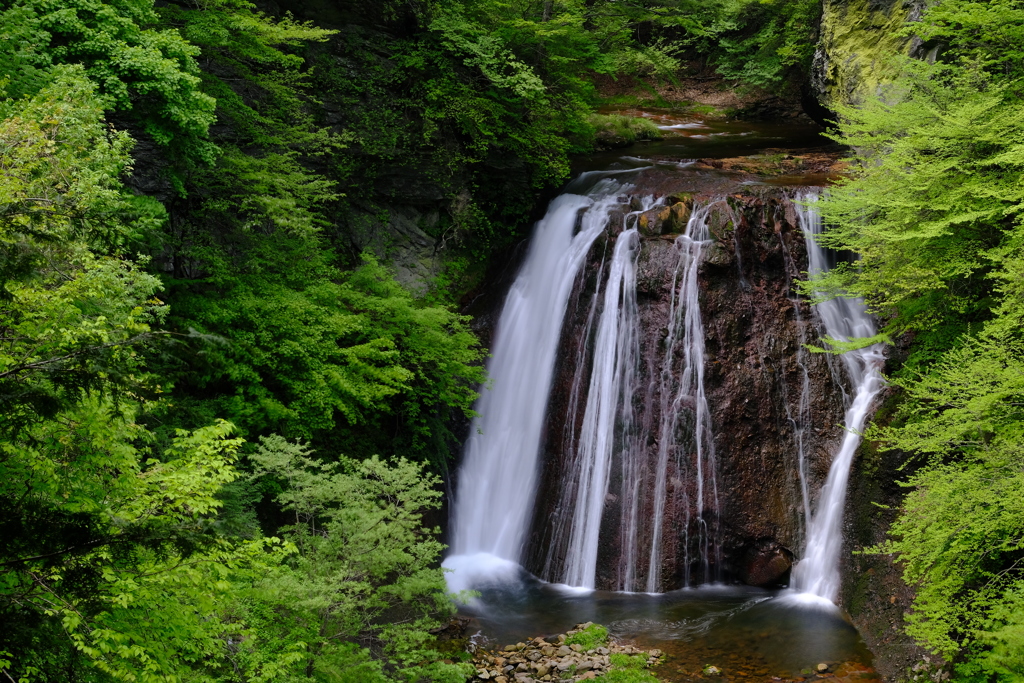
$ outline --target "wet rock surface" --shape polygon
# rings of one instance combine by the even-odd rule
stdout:
[[[700,306],[705,334],[705,386],[714,436],[717,500],[699,514],[693,502],[696,497],[693,454],[684,445],[671,455],[660,571],[662,591],[713,580],[734,580],[758,586],[786,585],[793,562],[802,549],[804,520],[800,451],[809,492],[819,491],[842,433],[844,373],[826,354],[810,354],[803,345],[819,343],[818,323],[809,303],[792,286],[807,268],[804,239],[793,203],[798,188],[752,184],[747,171],[720,170],[696,163],[681,172],[657,167],[639,173],[630,196],[621,198],[623,217],[641,204],[637,198],[654,194],[660,204],[626,221],[626,227],[636,226],[642,237],[637,266],[640,372],[633,404],[649,476],[653,477],[663,406],[660,383],[680,255],[674,243],[694,208],[712,203],[708,222],[711,235],[699,273]],[[582,422],[587,386],[572,388],[590,373],[588,320],[600,314],[601,267],[623,226],[613,225],[595,245],[570,301],[549,407],[542,482],[527,568],[544,578],[558,582],[565,553],[559,546],[558,525],[565,513],[558,506],[562,476]],[[620,465],[613,464],[603,523],[597,582],[598,589],[621,589],[627,563],[618,522],[622,513]],[[650,543],[650,529],[641,529],[640,548]],[[654,517],[650,505],[641,512],[641,520]],[[671,374],[682,374],[678,353]],[[650,567],[632,568],[643,577]],[[693,411],[684,400],[678,410]],[[649,478],[639,488],[653,488]]]

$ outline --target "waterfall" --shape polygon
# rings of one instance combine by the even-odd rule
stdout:
[[[691,503],[695,511],[704,580],[709,580],[710,553],[717,552],[717,544],[712,541],[715,531],[708,528],[705,512],[710,509],[717,514],[718,498],[715,460],[709,410],[704,391],[704,334],[698,298],[698,272],[709,237],[707,222],[712,204],[693,209],[684,234],[676,238],[675,247],[679,253],[679,261],[675,276],[669,315],[670,322],[660,380],[661,407],[654,489],[652,532],[646,587],[647,592],[661,591],[661,566],[665,511],[668,494],[668,470],[671,457],[681,466],[680,450],[694,463],[695,499],[691,502],[685,490],[681,493],[686,514],[684,549],[685,585],[689,584],[689,536]],[[673,397],[675,354],[680,331],[682,335],[682,374]],[[681,415],[693,415],[689,443],[677,444]]]
[[[799,591],[816,595],[834,602],[838,594],[840,583],[838,562],[843,538],[842,521],[847,487],[853,456],[861,441],[861,434],[874,399],[884,384],[881,374],[883,356],[880,344],[848,352],[841,356],[853,390],[852,401],[848,401],[844,422],[845,433],[840,449],[834,458],[825,484],[820,493],[814,515],[809,521],[805,557],[794,567],[793,578],[794,587]],[[828,336],[840,340],[847,340],[874,336],[877,330],[861,299],[835,298],[814,306]],[[823,232],[821,219],[813,204],[817,199],[816,195],[807,194],[799,196],[798,212],[807,247],[810,274],[827,271],[832,265],[832,254],[819,245],[815,237]]]
[[[588,367],[590,343],[600,301],[599,291],[594,293],[588,309],[585,325],[576,350],[576,360],[564,422],[565,426],[562,443],[562,453],[571,453],[575,451],[577,442],[576,419]],[[570,507],[578,477],[574,478],[571,473],[561,477],[560,496],[553,517],[553,530],[552,539],[547,548],[542,576],[553,577],[558,573],[553,569],[557,563],[563,561],[571,532],[571,524],[560,523],[564,518],[571,515],[566,509]],[[604,253],[596,278],[599,287],[602,282],[607,259]]]
[[[589,588],[595,588],[599,534],[608,487],[617,424],[621,424],[619,412],[630,413],[631,396],[622,394],[622,386],[636,375],[637,345],[637,308],[635,286],[635,261],[639,241],[636,229],[630,229],[618,235],[603,300],[603,309],[598,327],[588,394],[580,436],[568,479],[576,484],[570,512],[570,535],[562,581],[568,585]]]
[[[492,384],[482,390],[458,478],[453,511],[452,554],[444,563],[459,573],[454,585],[471,586],[470,576],[496,577],[500,569],[519,573],[537,497],[540,449],[546,442],[564,458],[557,486],[548,487],[544,495],[557,495],[550,519],[540,526],[549,534],[546,553],[537,556],[545,579],[589,589],[598,584],[598,558],[617,559],[617,574],[611,585],[619,590],[657,592],[680,585],[718,580],[722,565],[719,488],[711,415],[704,386],[706,360],[698,274],[710,244],[709,218],[721,201],[694,206],[684,231],[666,254],[664,243],[651,242],[651,249],[671,270],[667,310],[655,319],[664,336],[660,343],[643,336],[637,293],[638,261],[641,242],[634,224],[639,214],[652,209],[653,199],[633,200],[633,212],[623,215],[625,195],[632,189],[599,172],[578,178],[538,222],[526,258],[500,314],[489,369]],[[811,413],[811,375],[804,349],[798,351],[799,402],[784,408],[793,425],[806,530],[805,558],[794,568],[793,585],[804,593],[835,600],[839,586],[838,559],[842,541],[842,514],[851,462],[872,403],[881,387],[881,349],[876,346],[829,358],[832,374],[846,373],[853,391],[844,395],[846,434],[816,503],[808,490],[806,435]],[[815,306],[815,317],[829,338],[844,339],[874,336],[875,328],[861,301],[837,298]],[[822,228],[811,194],[799,196],[798,214],[806,239],[810,272],[826,272],[832,255],[814,240]],[[558,398],[559,411],[567,411],[562,429],[545,437],[557,354],[563,353],[566,395]],[[594,273],[580,281],[581,271],[599,234],[614,234],[604,255],[594,259]],[[568,306],[574,306],[572,333],[562,336]],[[797,341],[806,339],[797,309]],[[574,303],[569,300],[577,286],[582,293]]]
[[[487,554],[518,563],[532,514],[537,483],[538,455],[557,349],[567,304],[575,279],[596,237],[604,231],[618,194],[626,188],[600,172],[591,172],[578,179],[568,189],[573,190],[598,177],[603,178],[585,195],[566,193],[552,201],[544,218],[537,223],[526,259],[505,301],[496,327],[492,358],[487,366],[492,385],[482,388],[458,477],[453,516],[452,556]]]

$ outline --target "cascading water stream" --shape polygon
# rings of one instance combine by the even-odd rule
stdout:
[[[704,389],[704,332],[699,305],[698,272],[709,238],[707,220],[712,204],[694,209],[688,221],[685,233],[678,237],[675,244],[679,257],[669,314],[670,324],[661,376],[661,421],[658,438],[658,455],[655,474],[652,533],[646,585],[647,592],[662,591],[661,564],[670,457],[678,457],[677,433],[681,414],[693,414],[692,451],[695,468],[696,499],[693,503],[700,535],[698,540],[705,580],[709,579],[710,555],[713,551],[712,530],[708,529],[704,516],[705,510],[718,510],[718,495],[713,440],[709,410]],[[672,389],[675,382],[673,369],[678,335],[682,332],[683,371],[674,395]],[[684,586],[689,583],[689,555],[690,502],[684,491],[683,500],[686,511],[685,567]],[[706,484],[710,484],[710,492],[705,492]],[[684,450],[691,444],[681,444]]]
[[[793,583],[796,590],[835,601],[840,587],[839,558],[842,542],[842,520],[848,482],[853,456],[861,440],[861,434],[875,397],[884,384],[881,369],[884,359],[880,345],[847,352],[841,356],[853,389],[853,397],[848,406],[844,420],[845,433],[840,449],[834,458],[825,484],[820,493],[815,512],[808,525],[808,540],[804,558],[793,569]],[[876,334],[874,322],[860,299],[836,298],[817,304],[815,308],[829,337],[840,340],[871,337]],[[799,196],[798,212],[807,247],[810,273],[825,272],[831,267],[831,255],[814,237],[822,233],[822,221],[814,206],[817,196],[811,193]]]
[[[475,407],[478,417],[474,418],[459,474],[453,514],[452,554],[445,566],[465,565],[453,557],[491,556],[515,563],[520,560],[535,500],[539,448],[562,323],[573,284],[595,239],[605,228],[623,184],[604,177],[584,196],[568,193],[553,200],[544,218],[537,224],[525,262],[506,298],[497,326],[492,358],[487,366],[492,385],[483,389]],[[586,182],[589,176],[605,176],[609,173],[591,172],[576,180],[570,191]]]
[[[803,346],[818,337],[849,338],[875,333],[862,307],[845,300],[818,305],[811,316],[790,286],[801,268],[791,252],[794,234],[790,189],[746,189],[747,182],[657,161],[631,183],[666,198],[663,204],[609,178],[636,171],[641,160],[615,156],[609,170],[585,174],[552,203],[536,231],[493,333],[489,386],[483,387],[453,493],[448,589],[474,589],[459,610],[474,621],[474,642],[483,648],[565,630],[586,620],[607,625],[612,636],[654,644],[677,660],[679,681],[709,663],[729,660],[730,675],[786,681],[817,662],[870,665],[870,654],[833,602],[837,591],[843,499],[857,437],[881,384],[878,348],[824,358]],[[820,496],[814,473],[826,458],[820,421],[836,424],[845,408],[848,433]],[[804,592],[774,590],[792,565],[788,549],[805,547],[806,554],[790,581]],[[800,227],[810,236],[822,227],[813,209],[799,209]],[[826,252],[810,243],[810,271],[826,269]],[[552,663],[528,658],[524,678]],[[507,670],[496,663],[482,678],[500,679]],[[675,590],[700,583],[720,585],[692,590]],[[737,650],[748,667],[733,662]]]
[[[691,583],[691,566],[704,582],[715,581],[722,563],[718,536],[719,496],[711,415],[705,392],[705,335],[699,302],[698,272],[708,245],[710,204],[694,207],[683,234],[673,243],[678,259],[673,275],[663,356],[656,361],[649,394],[661,402],[652,414],[656,424],[637,428],[633,413],[640,373],[636,262],[640,242],[636,229],[623,230],[615,240],[614,253],[601,260],[597,290],[589,304],[570,391],[564,448],[568,456],[544,574],[574,587],[595,588],[603,517],[609,500],[620,501],[617,535],[619,542],[618,590],[665,591],[664,566],[681,568],[683,586]],[[453,524],[453,554],[445,564],[450,567],[472,566],[485,556],[517,564],[522,557],[538,487],[538,460],[556,357],[570,293],[595,239],[605,230],[628,188],[600,174],[603,179],[585,196],[569,193],[556,199],[538,225],[526,259],[501,313],[490,371],[494,387],[483,390],[459,477]],[[854,389],[845,420],[847,432],[812,516],[806,514],[809,499],[802,438],[809,411],[809,373],[801,361],[800,405],[786,416],[795,422],[805,517],[809,517],[805,558],[795,567],[793,582],[798,590],[834,600],[839,584],[837,564],[842,538],[842,511],[851,461],[873,399],[882,385],[880,348],[873,347],[845,353],[837,363],[844,367]],[[876,330],[861,301],[838,299],[819,304],[815,309],[828,337],[844,339],[872,336]],[[811,272],[827,270],[829,254],[814,241],[822,222],[812,207],[800,207]],[[608,496],[614,463],[622,465],[619,496]],[[656,449],[648,463],[643,444],[654,429]],[[622,221],[653,207],[649,197]],[[580,423],[573,418],[582,407]],[[808,204],[814,196],[799,197]]]
[[[637,317],[635,260],[639,243],[636,228],[622,232],[617,238],[603,301],[603,309],[598,328],[588,395],[579,442],[573,462],[571,479],[576,483],[572,506],[569,542],[562,581],[568,585],[589,588],[595,588],[599,534],[608,487],[617,424],[621,424],[620,412],[629,414],[630,396],[623,396],[622,388],[636,373]],[[619,444],[630,436],[627,428]]]
[[[590,343],[600,301],[600,297],[596,295],[592,297],[588,311],[583,333],[576,351],[576,361],[565,418],[565,431],[562,444],[563,452],[568,453],[574,452],[577,442],[576,417],[580,402],[589,356]],[[560,502],[554,514],[554,531],[552,541],[548,546],[542,576],[552,577],[557,573],[552,569],[556,563],[564,559],[563,549],[567,547],[572,525],[559,522],[571,514],[565,508],[578,480],[569,473],[562,477]],[[596,278],[597,283],[602,283],[607,259],[603,257]]]

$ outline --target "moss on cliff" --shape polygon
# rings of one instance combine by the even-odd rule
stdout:
[[[911,41],[901,29],[916,16],[914,2],[867,0],[826,0],[821,22],[820,40],[813,67],[813,84],[820,103],[833,111],[837,104],[859,104],[870,94],[877,93],[883,84],[892,80],[896,74],[895,57],[908,53]]]

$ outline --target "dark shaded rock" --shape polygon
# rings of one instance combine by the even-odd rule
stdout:
[[[353,209],[346,217],[348,235],[355,253],[369,251],[382,261],[391,263],[398,281],[412,291],[421,294],[425,293],[429,283],[441,271],[443,260],[441,240],[436,239],[427,234],[439,221],[438,211],[422,212],[415,207],[395,205],[386,211]]]
[[[745,584],[763,587],[774,587],[788,584],[789,575],[793,564],[793,555],[790,550],[770,541],[753,546],[748,551],[741,577]]]
[[[630,146],[635,141],[628,140],[624,137],[608,130],[599,130],[595,136],[595,147],[598,149],[616,149]]]
[[[443,641],[460,639],[466,637],[468,627],[471,621],[469,618],[461,617],[454,617],[437,627],[430,630],[429,633],[433,635],[439,640]]]

